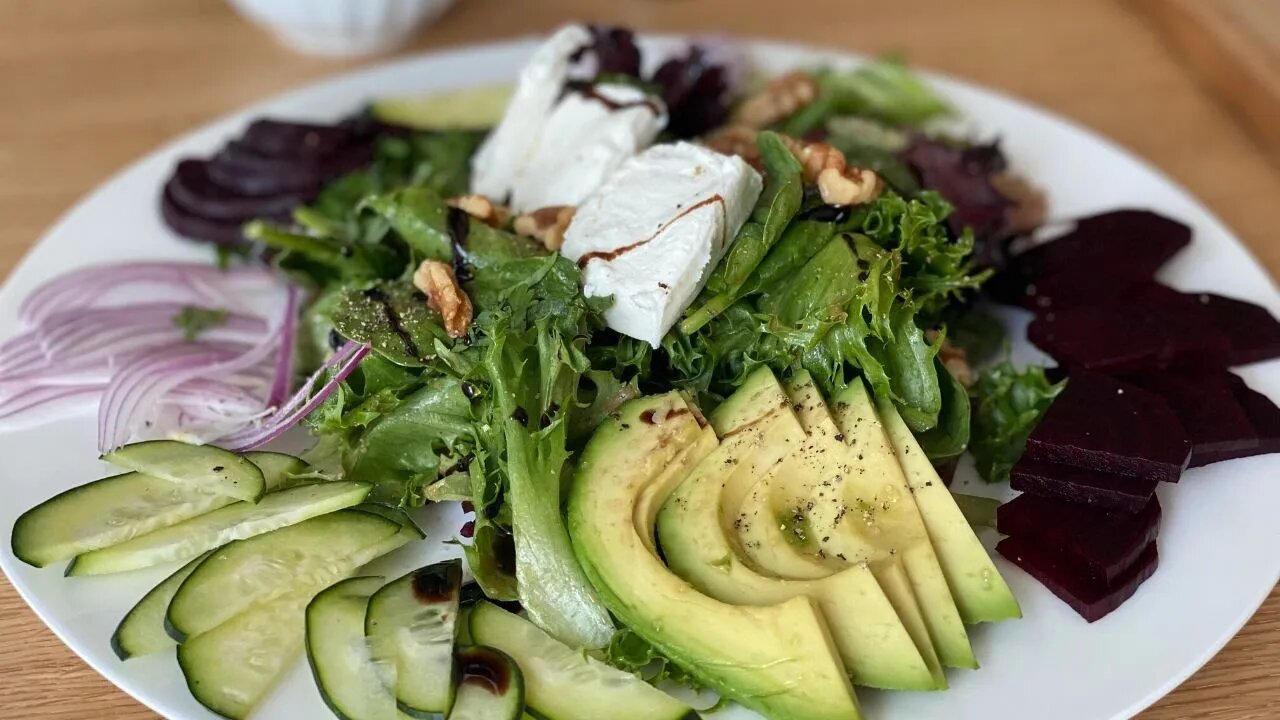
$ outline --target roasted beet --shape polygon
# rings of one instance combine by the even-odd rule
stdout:
[[[1230,351],[1226,364],[1234,366],[1280,357],[1280,324],[1267,309],[1252,303],[1209,293],[1202,293],[1195,296],[1213,316],[1220,331],[1228,338]]]
[[[1117,374],[1156,370],[1172,367],[1216,367],[1221,365],[1229,351],[1229,340],[1217,328],[1210,314],[1190,296],[1174,292],[1159,302],[1138,300],[1114,304],[1085,306],[1047,312],[1034,319],[1027,329],[1028,339],[1064,366]]]
[[[589,29],[593,39],[592,44],[580,50],[575,60],[587,54],[594,57],[596,74],[609,74],[639,77],[641,69],[641,53],[635,41],[633,32],[625,28],[592,24]]]
[[[992,183],[992,175],[1006,170],[1007,162],[997,143],[978,145],[954,143],[916,133],[901,154],[902,160],[916,172],[925,188],[935,190],[955,207],[947,222],[955,233],[960,233],[967,227],[980,237],[997,236],[1003,233],[1013,201],[1001,193]]]
[[[330,125],[285,121],[268,118],[253,121],[246,130],[241,140],[247,147],[264,156],[283,157],[318,157],[332,154],[348,145],[358,138],[357,126],[348,124]]]
[[[667,59],[655,72],[650,81],[661,87],[669,118],[667,130],[677,137],[694,137],[722,124],[728,116],[732,90],[728,67],[712,62],[704,48],[694,45],[689,48],[686,56]]]
[[[1239,453],[1258,447],[1258,439],[1247,415],[1237,399],[1233,381],[1235,377],[1222,370],[1196,372],[1172,371],[1144,374],[1127,377],[1127,381],[1149,390],[1163,397],[1176,414],[1192,445],[1189,467],[1197,467],[1213,461],[1205,459],[1225,456],[1238,457]]]
[[[299,193],[285,193],[267,196],[245,196],[226,189],[212,180],[208,173],[208,162],[201,160],[188,159],[180,161],[167,185],[166,191],[174,202],[190,213],[211,220],[229,220],[241,223],[254,218],[287,215],[296,207],[306,201],[307,196]]]
[[[166,186],[160,198],[160,209],[162,218],[167,226],[181,236],[203,240],[218,244],[237,245],[243,242],[242,221],[210,219],[191,213],[176,202]]]
[[[1091,271],[1134,280],[1149,280],[1164,263],[1190,242],[1191,232],[1189,226],[1148,211],[1130,209],[1113,211],[1080,219],[1073,230],[1057,238],[1038,245],[1011,258],[1005,267],[984,286],[991,296],[1003,302],[1020,304],[1029,293],[1029,289],[1055,274]]]
[[[997,508],[997,529],[1000,533],[1016,537],[1061,554],[1089,576],[1109,586],[1119,577],[1133,566],[1142,552],[1157,537],[1161,512],[1158,500],[1153,495],[1139,514],[1118,512],[1024,494]]]
[[[1148,391],[1097,373],[1081,371],[1071,373],[1063,390],[1028,437],[1025,456],[1030,459],[1136,477],[1148,477],[1168,482],[1176,482],[1185,468],[1190,455],[1190,445],[1174,412],[1162,398]]]
[[[997,551],[1024,570],[1070,606],[1088,622],[1093,622],[1112,612],[1132,596],[1140,585],[1154,573],[1158,565],[1157,547],[1154,540],[1143,550],[1134,564],[1108,585],[1090,576],[1087,572],[1072,564],[1067,556],[1019,537],[1007,537],[997,545]]]
[[[1148,477],[1132,477],[1033,460],[1024,456],[1010,471],[1010,484],[1013,489],[1048,498],[1100,508],[1133,513],[1140,512],[1152,498],[1159,481]]]
[[[216,182],[238,193],[246,195],[271,195],[289,192],[315,193],[322,184],[369,163],[372,158],[372,148],[368,146],[352,146],[330,156],[312,158],[262,155],[242,141],[232,141],[213,157],[209,165],[210,176]]]
[[[1226,378],[1236,400],[1240,405],[1252,428],[1251,437],[1254,443],[1246,449],[1202,453],[1198,458],[1198,464],[1203,465],[1233,459],[1280,452],[1280,409],[1266,396],[1250,388],[1237,376],[1228,374]]]

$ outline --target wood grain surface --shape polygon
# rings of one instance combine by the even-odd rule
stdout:
[[[462,0],[439,24],[425,31],[406,52],[543,31],[572,18],[607,20],[651,30],[771,37],[869,52],[902,51],[916,63],[1019,95],[1090,126],[1137,152],[1190,189],[1237,232],[1274,275],[1280,271],[1280,241],[1275,230],[1280,171],[1221,103],[1197,82],[1139,12],[1120,0],[897,0],[792,0],[783,4],[764,0],[540,0],[533,2]],[[6,273],[43,231],[79,198],[132,160],[173,137],[240,106],[301,83],[375,60],[339,61],[301,57],[279,48],[260,32],[239,20],[218,0],[0,0],[0,268]],[[86,667],[41,624],[5,581],[0,581],[0,718],[144,718],[155,716]],[[1273,592],[1267,604],[1218,656],[1174,693],[1140,716],[1145,720],[1271,720],[1280,717],[1280,593]],[[103,228],[99,242],[112,242],[111,228]]]

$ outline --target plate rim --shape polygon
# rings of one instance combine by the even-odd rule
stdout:
[[[271,107],[322,91],[322,87],[353,81],[361,76],[392,72],[434,59],[515,51],[546,36],[539,34],[523,33],[481,42],[458,43],[375,61],[280,90],[203,121],[166,140],[113,171],[77,198],[27,247],[0,284],[0,298],[8,294],[14,278],[26,274],[38,249],[75,220],[77,213],[96,196],[124,176],[189,144],[215,127],[240,122],[255,115],[269,114]],[[1262,274],[1271,291],[1279,295],[1277,280],[1248,244],[1212,209],[1187,188],[1137,152],[1081,122],[1037,102],[924,65],[911,64],[913,69],[932,84],[982,94],[1060,124],[1167,184],[1195,206],[1217,233],[1230,240]],[[1114,717],[1129,718],[1154,704],[1199,671],[1232,640],[1264,604],[1280,580],[1280,562],[1271,588],[1262,591],[1212,644],[1207,645],[1197,658]],[[135,691],[113,669],[100,666],[76,649],[65,630],[35,600],[34,593],[11,572],[8,554],[0,552],[0,568],[19,597],[68,650],[83,663],[146,708],[163,715],[166,702],[145,698],[142,690]],[[749,54],[807,56],[815,61],[854,65],[869,61],[872,56],[833,45],[779,40],[753,35],[720,36]],[[698,38],[697,34],[637,32],[645,46],[663,46]],[[441,90],[453,87],[475,87],[476,82],[438,83]]]

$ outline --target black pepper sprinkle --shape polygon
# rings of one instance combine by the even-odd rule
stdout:
[[[461,385],[461,389],[465,397],[470,400],[474,400],[479,394],[479,389],[473,383],[467,382],[463,382]]]
[[[842,442],[845,440],[845,436],[843,433],[839,433],[834,436],[835,440]]]
[[[213,472],[220,472],[224,470],[224,466],[218,465],[220,466],[214,466],[212,469]]]
[[[515,420],[522,425],[527,427],[529,419],[527,412],[522,408],[518,407],[512,412],[511,418]]]

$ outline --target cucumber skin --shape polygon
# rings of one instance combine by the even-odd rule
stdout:
[[[111,636],[110,643],[113,651],[122,662],[138,655],[127,648],[122,636],[126,626],[135,611],[165,585],[179,576],[183,580],[193,572],[198,565],[210,553],[206,552],[185,564],[175,572],[168,576],[149,591],[128,611]],[[180,580],[174,588],[175,593],[181,582]],[[161,629],[164,630],[163,620],[168,617],[162,619]]]
[[[370,597],[368,608],[372,610],[378,602],[378,595],[392,592],[404,582],[412,583],[418,576],[440,576],[448,586],[452,588],[452,594],[460,601],[462,578],[462,560],[456,559],[441,561],[412,571],[388,583],[381,589]],[[443,711],[424,710],[403,703],[396,693],[396,705],[400,712],[410,717],[420,720],[440,720],[446,716],[447,708]],[[367,612],[365,622],[366,636],[372,637],[375,623],[372,612]],[[380,511],[372,511],[377,515],[390,518],[390,516]],[[448,701],[451,705],[455,697],[450,697]],[[455,637],[457,619],[455,617]],[[360,510],[362,505],[355,508]]]
[[[214,451],[221,456],[220,462],[239,468],[253,486],[250,492],[228,493],[231,497],[250,502],[256,502],[266,493],[266,478],[261,469],[250,460],[241,455],[209,445],[202,446],[192,445],[173,440],[150,440],[123,446],[102,455],[101,459],[123,468],[149,474],[145,469],[129,461],[130,449],[137,450],[156,445],[171,446],[184,446],[194,451],[207,452]],[[169,479],[159,475],[154,475],[163,479]]]
[[[523,672],[514,659],[504,652],[490,646],[472,645],[465,647],[459,647],[455,653],[461,673],[462,662],[470,655],[489,655],[503,663],[508,674],[508,682],[507,695],[515,694],[514,701],[510,706],[510,713],[502,717],[495,717],[491,720],[518,720],[528,711],[525,707]],[[459,695],[462,685],[465,681],[465,675],[458,680]],[[458,706],[455,699],[455,707],[451,708],[448,717],[452,720],[453,710]]]
[[[341,720],[362,720],[358,718],[351,718],[340,709],[327,691],[323,684],[320,671],[314,659],[310,635],[310,628],[307,627],[304,641],[307,660],[318,692],[327,707]],[[307,622],[310,623],[312,606],[323,596],[341,585],[359,582],[376,582],[381,586],[386,580],[380,576],[357,576],[340,581],[317,594],[307,608]],[[370,592],[370,597],[376,590]]]

